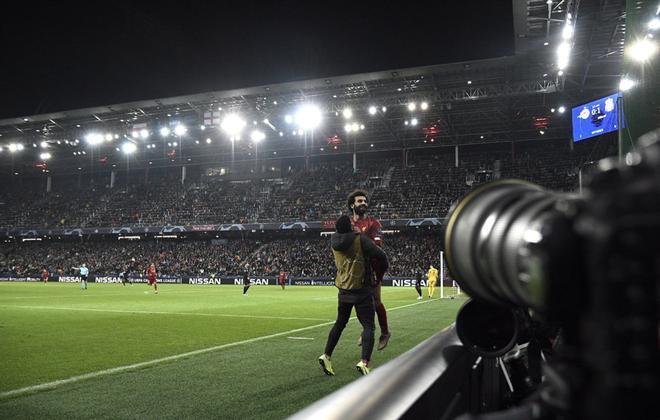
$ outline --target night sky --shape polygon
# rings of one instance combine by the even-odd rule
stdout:
[[[510,1],[362,2],[295,0],[264,2],[249,1],[223,2],[203,1],[158,2],[118,1],[76,3],[75,7],[63,2],[20,2],[4,15],[0,24],[2,59],[0,63],[0,118],[13,117],[123,102],[331,76],[494,57],[513,54],[513,27]]]

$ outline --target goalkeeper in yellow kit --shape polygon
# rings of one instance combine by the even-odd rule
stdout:
[[[438,277],[438,270],[431,265],[430,266],[429,270],[427,274],[428,282],[428,290],[429,298],[432,298],[434,293]]]

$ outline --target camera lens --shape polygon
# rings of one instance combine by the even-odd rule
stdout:
[[[532,263],[527,247],[528,243],[539,241],[541,236],[540,229],[541,223],[552,210],[557,200],[557,195],[546,191],[534,184],[518,180],[502,180],[486,184],[474,190],[453,206],[449,213],[445,236],[445,253],[450,273],[454,278],[471,296],[499,305],[530,305],[530,272],[537,266]]]

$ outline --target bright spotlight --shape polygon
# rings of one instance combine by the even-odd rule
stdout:
[[[352,130],[351,124],[346,124],[344,127],[345,131],[348,133],[350,133]]]
[[[187,131],[187,129],[184,125],[178,124],[177,124],[174,130],[174,132],[176,136],[180,136],[184,135]]]
[[[43,161],[47,160],[51,158],[51,154],[47,152],[40,154],[40,159]]]
[[[137,150],[137,146],[134,143],[130,142],[127,142],[123,143],[121,148],[124,153],[128,155],[133,153]]]
[[[178,142],[173,142],[172,145],[173,147],[177,147],[178,146]]]
[[[412,126],[416,126],[418,124],[418,120],[416,118],[412,118],[411,122],[410,122]]]
[[[139,136],[139,132],[137,131],[133,131],[131,137],[132,135],[132,137],[137,139]]]
[[[100,144],[103,140],[103,136],[100,134],[94,133],[90,133],[85,136],[85,141],[90,145],[96,145]]]
[[[12,143],[8,145],[8,148],[9,152],[14,153],[17,151],[18,151],[18,145],[16,144]]]
[[[206,127],[204,126],[206,125],[200,125],[200,130],[203,131],[204,131]]]
[[[292,116],[287,114],[286,116],[285,114],[285,121],[287,124],[291,124],[293,122],[293,118]]]
[[[322,117],[320,109],[314,105],[308,104],[301,107],[296,114],[295,121],[299,128],[306,130],[312,130],[319,126],[321,122]]]
[[[368,111],[370,115],[375,115],[377,112],[377,108],[373,105],[368,108]]]
[[[381,110],[384,114],[387,110],[387,107],[383,106],[381,109]]]
[[[660,29],[660,18],[654,17],[654,18],[650,20],[648,24],[648,28],[653,31]]]
[[[573,25],[570,23],[566,23],[563,29],[562,30],[562,37],[564,40],[568,40],[572,38],[574,31]]]
[[[211,144],[212,141],[211,138],[207,138],[206,141],[207,144]]]
[[[568,42],[562,42],[557,49],[557,65],[560,70],[562,70],[568,67],[569,59],[570,59],[571,47]]]
[[[558,108],[558,112],[562,114],[565,112],[566,108],[563,106],[559,106]]]
[[[413,102],[412,102],[408,104],[407,107],[409,111],[414,111],[416,108],[416,104]]]
[[[342,113],[344,117],[344,118],[349,119],[351,118],[353,114],[351,109],[349,108],[344,108],[344,111],[343,109]]]
[[[657,43],[652,40],[647,38],[643,38],[638,40],[634,42],[626,52],[629,57],[634,60],[640,62],[644,62],[648,60],[656,53],[657,49]]]
[[[140,130],[140,137],[143,139],[147,139],[149,136],[149,131],[147,129],[144,129]]]
[[[245,120],[242,119],[239,115],[235,114],[227,114],[224,118],[221,124],[221,129],[226,132],[229,136],[233,137],[237,137],[242,131],[246,124]]]
[[[563,76],[564,73],[563,70],[559,70],[561,71],[558,71],[557,75],[559,76]]]
[[[48,143],[46,141],[42,141],[40,144],[41,148],[46,148],[48,147]]]
[[[428,103],[426,102],[422,102],[420,106],[421,109],[423,110],[427,110],[428,108]]]
[[[258,143],[265,139],[266,136],[265,135],[262,131],[257,130],[253,130],[251,134],[251,140],[256,143]]]
[[[624,92],[630,89],[635,86],[635,81],[632,80],[626,77],[624,77],[620,80],[619,87],[620,92]]]
[[[167,127],[162,127],[160,130],[160,134],[162,137],[166,137],[170,135],[170,129]]]
[[[105,136],[105,140],[109,142],[110,140],[111,142],[113,138],[112,134],[108,133]]]

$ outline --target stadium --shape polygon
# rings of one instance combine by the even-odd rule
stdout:
[[[658,5],[650,1],[512,1],[515,55],[275,83],[0,119],[0,379],[0,418],[453,418],[469,412],[476,417],[517,406],[532,393],[530,383],[551,383],[551,371],[534,372],[531,352],[523,360],[529,377],[516,381],[518,354],[537,345],[539,358],[553,360],[542,340],[516,338],[503,349],[471,353],[467,330],[455,332],[457,316],[482,295],[492,305],[509,286],[480,289],[486,260],[507,257],[504,250],[462,244],[462,238],[477,238],[499,221],[469,219],[471,206],[463,197],[475,197],[504,180],[516,179],[557,195],[558,208],[577,197],[599,205],[598,173],[612,169],[600,160],[633,166],[649,161],[638,142],[659,126],[657,62]],[[353,312],[332,359],[332,377],[319,370],[319,357],[337,315],[338,260],[330,245],[342,215],[359,216],[348,195],[358,188],[368,198],[367,214],[378,222],[389,266],[378,286],[387,315],[383,324],[376,304],[375,345],[368,369],[356,373],[362,320]],[[599,390],[598,398],[626,395],[618,408],[575,404],[546,418],[618,418],[624,411],[634,418],[655,418],[647,403],[658,381],[657,360],[632,359],[608,365],[612,370],[650,369],[651,377]],[[607,290],[621,290],[622,308],[643,307],[655,322],[637,324],[637,338],[657,333],[657,266],[647,282],[607,285]],[[535,307],[535,295],[516,291],[506,305]],[[657,201],[636,196],[636,206],[653,209],[638,220],[657,220]],[[574,284],[563,285],[562,300],[591,295]],[[615,260],[634,277],[638,265],[621,258]],[[600,365],[594,364],[586,382],[597,384]],[[428,278],[435,266],[440,283],[434,293]],[[552,267],[570,266],[575,259],[559,256]],[[644,248],[657,260],[657,240]],[[580,272],[590,278],[598,262]],[[657,222],[640,227],[657,233]],[[598,206],[585,220],[596,220]]]

